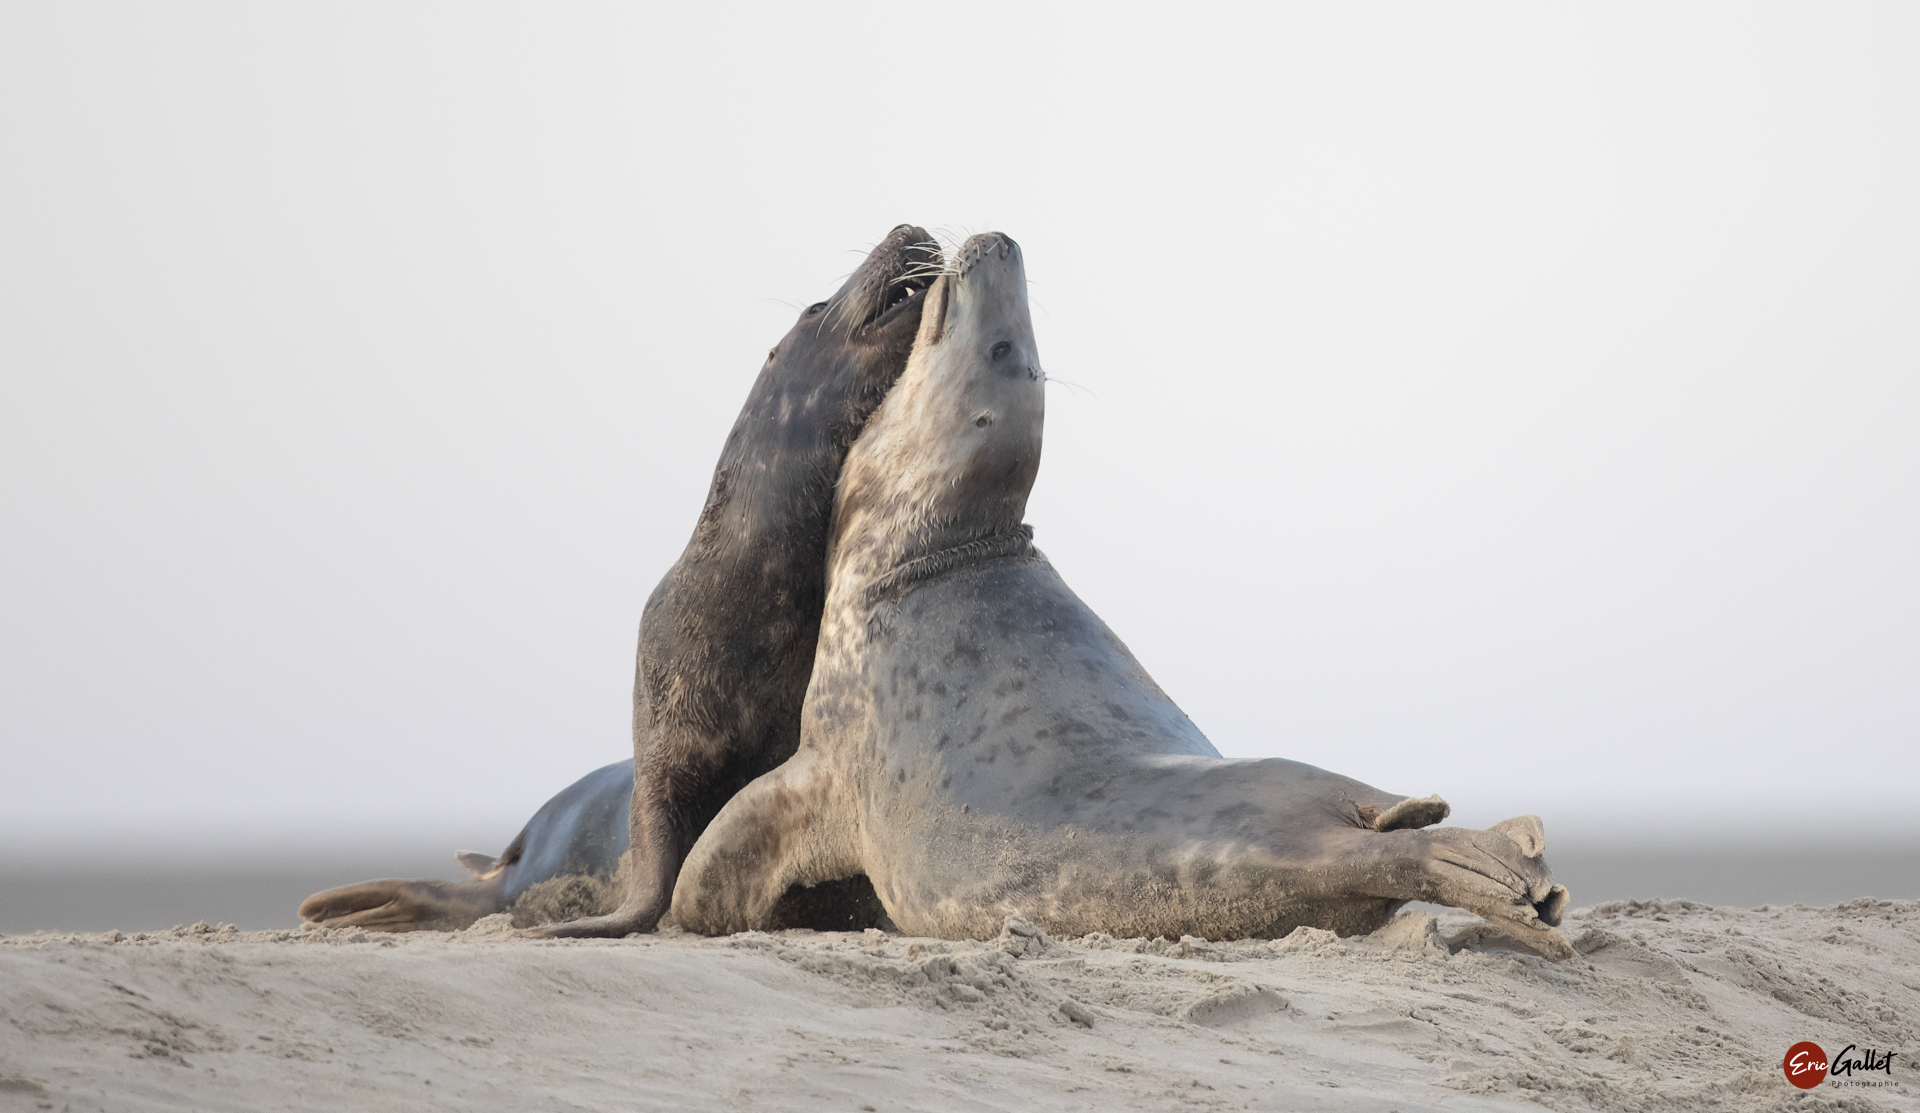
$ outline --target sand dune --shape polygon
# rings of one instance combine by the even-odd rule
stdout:
[[[528,1109],[1057,1110],[1157,1109],[1476,1110],[1920,1109],[1910,1058],[1920,1052],[1920,902],[1864,900],[1829,908],[1713,908],[1681,901],[1623,902],[1576,911],[1566,927],[1582,954],[1562,965],[1472,942],[1468,917],[1410,912],[1372,937],[1343,940],[1307,928],[1274,942],[1050,940],[1013,921],[997,941],[953,943],[880,934],[753,933],[712,939],[674,934],[613,941],[529,942],[495,916],[465,932],[384,936],[355,930],[246,932],[203,925],[140,935],[37,935],[0,939],[0,1110]],[[1787,1084],[1777,1064],[1799,1040],[1896,1052],[1891,1071],[1829,1081],[1805,1094]]]

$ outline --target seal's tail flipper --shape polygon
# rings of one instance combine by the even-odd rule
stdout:
[[[1545,840],[1544,826],[1538,816],[1526,815],[1502,821],[1493,825],[1488,830],[1504,834],[1520,847],[1522,854],[1545,870],[1544,856]],[[1535,900],[1535,909],[1541,921],[1555,928],[1560,924],[1570,900],[1570,894],[1566,887],[1557,883],[1551,885],[1546,896]]]
[[[325,927],[361,927],[368,930],[399,932],[418,930],[460,930],[483,916],[502,911],[501,885],[497,877],[484,880],[453,882],[434,880],[377,880],[330,889],[309,896],[299,907],[301,919]]]
[[[726,804],[696,842],[681,868],[667,920],[686,930],[715,934],[778,928],[778,910],[789,888],[845,879],[862,871],[850,850],[839,844],[838,825],[826,822],[835,788],[834,778],[812,751],[803,751],[782,766],[748,784]]]
[[[1540,858],[1544,854],[1545,838],[1543,825],[1537,816],[1527,815],[1502,821],[1493,825],[1489,829],[1506,835],[1518,845],[1528,859]]]
[[[1440,828],[1429,831],[1400,831],[1382,837],[1375,851],[1385,860],[1381,878],[1392,891],[1380,894],[1399,899],[1423,900],[1458,907],[1484,917],[1498,934],[1546,957],[1561,961],[1573,956],[1571,945],[1554,929],[1560,922],[1570,899],[1567,888],[1555,883],[1543,857],[1545,832],[1537,817],[1527,816],[1505,821],[1487,830]]]

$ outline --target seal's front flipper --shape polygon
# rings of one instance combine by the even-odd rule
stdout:
[[[852,877],[862,871],[853,854],[843,844],[845,834],[828,821],[836,778],[806,749],[787,763],[750,783],[727,803],[692,848],[680,872],[667,920],[687,930],[710,934],[783,928],[783,898],[793,886],[815,886]]]
[[[396,932],[419,930],[458,930],[504,908],[499,878],[457,882],[433,880],[377,880],[330,889],[309,896],[298,909],[303,920],[327,927],[361,927],[368,930]]]

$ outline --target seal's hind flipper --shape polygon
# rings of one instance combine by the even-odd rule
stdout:
[[[457,861],[466,872],[476,879],[487,879],[503,868],[504,864],[497,864],[493,856],[471,851],[457,851],[455,856]]]
[[[1544,870],[1543,856],[1545,845],[1544,825],[1537,815],[1526,815],[1505,820],[1491,826],[1488,830],[1504,834],[1514,842],[1528,859],[1539,861]],[[1535,908],[1540,920],[1550,926],[1559,926],[1570,901],[1570,893],[1563,885],[1553,884],[1547,896],[1536,901]]]
[[[1537,816],[1527,815],[1502,821],[1491,826],[1489,830],[1503,833],[1520,846],[1524,855],[1529,859],[1539,858],[1544,854],[1545,838],[1543,824]]]
[[[1381,832],[1405,829],[1423,828],[1442,821],[1450,815],[1450,805],[1437,794],[1423,798],[1406,798],[1391,806],[1373,818],[1372,823],[1374,830]]]
[[[299,907],[301,919],[325,927],[361,927],[368,930],[396,932],[419,930],[460,930],[482,917],[502,910],[501,887],[498,878],[460,882],[432,880],[378,880],[333,888],[309,896]]]
[[[1378,840],[1370,849],[1376,863],[1372,873],[1380,895],[1403,900],[1421,900],[1457,907],[1486,918],[1490,930],[1544,957],[1563,962],[1574,954],[1571,945],[1555,930],[1570,900],[1567,889],[1555,883],[1543,859],[1544,833],[1537,818],[1519,817],[1487,830],[1440,828],[1429,831],[1407,830],[1365,837]]]

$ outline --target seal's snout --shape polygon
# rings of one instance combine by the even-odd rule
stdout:
[[[897,226],[874,248],[836,296],[832,317],[850,332],[860,332],[902,316],[895,312],[929,288],[942,268],[942,255],[938,245],[924,229],[908,223]]]
[[[1020,247],[1010,236],[1000,232],[989,232],[971,236],[962,246],[955,263],[954,271],[963,278],[981,262],[990,259],[1019,261]]]

